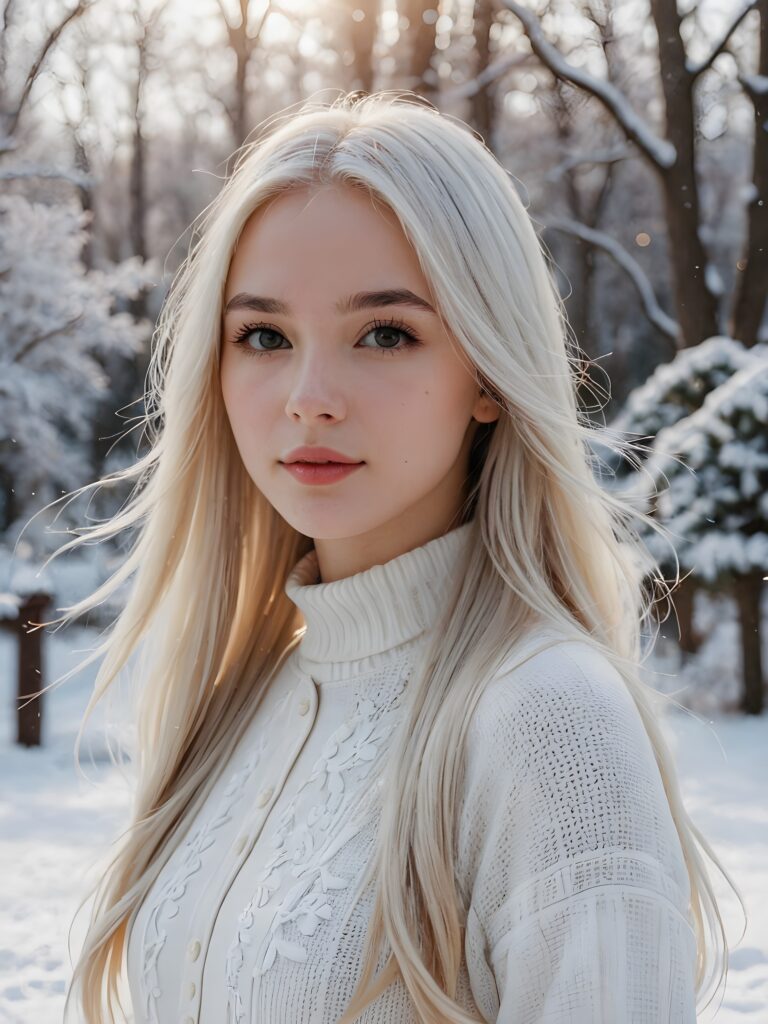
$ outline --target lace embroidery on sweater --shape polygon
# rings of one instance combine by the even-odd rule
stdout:
[[[348,887],[351,879],[333,874],[327,865],[338,851],[362,827],[362,819],[351,822],[346,782],[353,770],[357,781],[367,777],[380,757],[396,724],[390,713],[398,707],[407,683],[407,673],[402,673],[393,694],[379,704],[366,697],[358,699],[354,715],[330,736],[308,777],[297,791],[281,816],[279,826],[271,841],[275,851],[256,878],[258,884],[251,899],[239,915],[236,933],[227,955],[228,1024],[241,1024],[245,1013],[240,989],[240,976],[244,961],[244,947],[250,944],[255,909],[265,906],[282,885],[282,866],[290,863],[290,874],[299,880],[286,891],[277,906],[253,973],[254,977],[270,970],[278,955],[299,963],[307,961],[307,951],[304,945],[284,938],[282,931],[287,922],[295,922],[301,935],[312,936],[320,925],[331,919],[332,909],[327,896],[330,892]],[[317,799],[306,816],[306,823],[296,824],[295,812],[298,798],[311,783],[316,783]],[[361,787],[363,801],[374,792],[370,787]]]
[[[270,731],[268,727],[261,732],[253,752],[244,765],[231,775],[213,815],[184,842],[180,862],[166,884],[158,891],[147,917],[142,940],[142,970],[139,981],[145,1017],[153,1024],[160,1024],[157,1005],[162,993],[159,983],[158,958],[167,940],[164,922],[173,919],[179,913],[179,903],[186,892],[189,879],[202,868],[204,854],[216,841],[216,831],[231,820],[234,807],[242,798],[245,786],[260,762]],[[291,697],[289,692],[276,706],[270,718],[271,723]]]

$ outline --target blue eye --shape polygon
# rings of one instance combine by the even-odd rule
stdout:
[[[282,350],[277,339],[287,340],[283,334],[275,328],[267,324],[250,324],[242,326],[232,339],[232,343],[242,348],[245,355],[266,356]],[[398,334],[403,340],[403,344],[388,344],[383,347],[369,346],[361,346],[381,353],[394,354],[422,345],[412,330],[398,320],[374,321],[373,327],[369,327],[358,343],[369,336],[383,331],[395,336],[396,343]],[[251,337],[259,334],[268,336],[260,342],[267,347],[255,348],[249,344]]]

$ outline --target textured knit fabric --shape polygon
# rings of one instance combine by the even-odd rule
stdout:
[[[374,897],[373,882],[355,899],[355,889],[376,838],[377,814],[368,808],[402,713],[413,661],[434,624],[472,526],[469,522],[418,548],[342,580],[320,584],[314,549],[296,565],[284,588],[303,613],[308,629],[275,678],[224,770],[129,924],[128,975],[135,1024],[336,1024],[358,980],[365,932]],[[694,981],[695,943],[689,910],[690,890],[682,854],[651,747],[634,704],[616,670],[587,644],[540,627],[531,634],[531,649],[551,645],[516,668],[510,664],[490,680],[471,718],[458,834],[457,875],[468,909],[457,1002],[477,1019],[515,1024],[689,1024],[695,1021]],[[419,1024],[405,984],[398,979],[360,1015],[360,1024]]]

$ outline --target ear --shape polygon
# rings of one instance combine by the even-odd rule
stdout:
[[[498,420],[501,410],[500,406],[488,393],[485,388],[478,388],[478,397],[475,403],[472,414],[473,418],[479,422],[492,422]]]

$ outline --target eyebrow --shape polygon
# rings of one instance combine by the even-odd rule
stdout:
[[[340,315],[366,309],[397,305],[410,307],[417,310],[438,315],[431,304],[408,289],[400,288],[392,288],[380,290],[359,292],[335,303],[335,309]],[[243,309],[268,314],[289,316],[291,311],[290,306],[281,300],[240,292],[230,299],[224,310],[225,315],[231,311]]]

